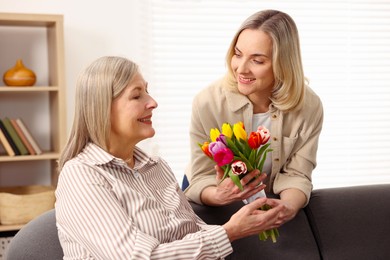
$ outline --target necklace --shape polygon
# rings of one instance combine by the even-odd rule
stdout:
[[[123,161],[127,162],[125,163],[129,163],[133,161],[133,157],[130,158]]]
[[[133,165],[134,161],[134,157],[130,157],[129,159],[124,160],[126,164],[131,165]]]

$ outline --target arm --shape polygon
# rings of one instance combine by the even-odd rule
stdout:
[[[283,125],[286,134],[291,130],[287,127],[295,125],[291,121],[301,122],[301,131],[298,133],[292,133],[292,136],[299,135],[297,139],[293,144],[294,146],[290,148],[285,144],[290,153],[282,156],[287,159],[280,172],[277,175],[273,187],[274,192],[280,195],[281,200],[285,205],[286,211],[280,216],[280,222],[284,223],[294,217],[300,209],[304,207],[309,201],[312,188],[312,183],[311,178],[312,172],[316,165],[316,156],[319,138],[321,132],[323,120],[323,109],[320,99],[315,95],[308,93],[311,98],[307,103],[311,107],[305,107],[302,111],[297,114],[293,115]]]
[[[142,197],[138,205],[137,200],[130,201],[128,205],[123,205],[118,198],[125,193],[116,191],[120,188],[117,183],[108,181],[106,176],[102,176],[91,167],[76,165],[68,166],[61,172],[56,194],[57,223],[60,234],[66,235],[64,245],[69,245],[69,240],[73,246],[77,245],[99,259],[127,259],[131,258],[142,259],[158,259],[173,257],[170,259],[204,259],[206,255],[213,255],[216,259],[224,257],[231,252],[231,247],[224,230],[221,226],[209,226],[194,229],[193,234],[185,235],[180,239],[166,243],[161,243],[157,236],[149,234],[155,232],[160,234],[156,223],[150,217],[148,221],[138,215],[144,216],[141,207],[137,214],[133,216],[128,214],[126,207],[134,207],[142,205]],[[197,226],[202,226],[202,222],[196,220],[196,215],[192,216],[193,212],[190,213]],[[148,228],[144,222],[149,222],[150,232],[145,232]],[[188,232],[177,228],[176,232]],[[175,203],[178,198],[174,198]]]
[[[204,204],[214,206],[229,204],[234,201],[240,201],[249,197],[263,189],[264,186],[255,187],[264,179],[260,178],[245,187],[244,192],[240,192],[229,178],[225,179],[222,183],[219,183],[220,178],[220,169],[215,169],[215,163],[204,155],[198,144],[208,140],[209,136],[209,132],[211,128],[219,127],[225,122],[233,123],[244,120],[242,111],[235,113],[230,110],[223,91],[218,92],[219,88],[211,88],[199,93],[194,99],[192,106],[192,112],[190,130],[190,143],[191,159],[189,167],[186,170],[186,174],[189,180],[190,185],[185,191],[186,196],[192,201],[199,204]],[[242,181],[243,186],[250,181],[248,179],[259,173],[253,173],[251,176]],[[244,99],[244,101],[240,100],[241,103],[250,102],[244,97],[239,97]]]

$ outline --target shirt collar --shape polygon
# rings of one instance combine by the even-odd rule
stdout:
[[[91,142],[89,142],[85,147],[78,157],[83,160],[88,161],[95,165],[102,165],[107,164],[113,162],[117,162],[121,161],[123,164],[123,160],[112,155],[97,145]],[[139,163],[136,168],[140,168],[147,164],[153,164],[157,163],[157,159],[151,157],[141,149],[135,146],[134,156]]]

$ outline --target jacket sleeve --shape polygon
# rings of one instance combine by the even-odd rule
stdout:
[[[286,189],[293,188],[301,190],[306,196],[306,205],[309,201],[312,188],[312,173],[316,165],[316,158],[320,133],[321,133],[323,121],[323,109],[321,101],[317,95],[310,91],[310,97],[307,101],[307,105],[303,108],[305,110],[297,113],[301,115],[294,115],[295,120],[301,122],[297,128],[299,128],[295,142],[289,154],[285,154],[283,161],[285,161],[280,170],[276,175],[273,186],[273,190],[276,195]],[[290,127],[284,124],[283,127],[286,129]]]
[[[200,197],[201,192],[207,187],[217,185],[216,180],[216,174],[214,168],[215,163],[211,159],[204,155],[203,151],[199,148],[198,143],[203,144],[203,142],[208,141],[210,128],[213,127],[218,127],[218,123],[210,112],[206,117],[204,111],[208,109],[202,94],[195,97],[192,106],[192,111],[190,127],[190,151],[191,155],[190,162],[186,170],[186,175],[189,181],[189,185],[185,191],[185,194],[188,199],[198,204],[202,204]]]

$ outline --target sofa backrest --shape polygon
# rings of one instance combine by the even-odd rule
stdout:
[[[371,259],[380,260],[390,259],[390,184],[384,184],[382,185],[370,185],[350,187],[320,189],[313,191],[309,205],[305,209],[319,248],[323,260],[348,259]]]

